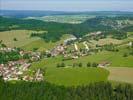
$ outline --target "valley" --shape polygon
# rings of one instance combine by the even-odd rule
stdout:
[[[16,100],[20,100],[21,97],[24,100],[89,100],[87,98],[91,98],[91,100],[131,100],[132,96],[133,77],[133,18],[131,13],[129,16],[125,15],[110,14],[104,15],[100,12],[95,14],[67,14],[69,15],[64,14],[50,15],[49,13],[41,16],[37,15],[31,16],[25,15],[21,16],[13,15],[18,17],[12,17],[0,16],[0,87],[0,99],[6,100],[7,96],[10,98],[16,97]],[[128,97],[126,93],[128,93]],[[115,98],[119,97],[119,99]],[[12,91],[9,93],[7,92]],[[127,99],[120,99],[125,98]]]

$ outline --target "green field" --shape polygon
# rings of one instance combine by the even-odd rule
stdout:
[[[30,33],[34,31],[24,30],[11,30],[13,31],[8,31],[0,32],[0,40],[2,40],[4,44],[5,44],[10,47],[20,47],[25,45],[31,42],[38,40],[40,38],[32,38],[30,37]],[[18,41],[14,41],[14,38],[18,39],[16,40]]]
[[[38,48],[39,51],[47,50],[50,49],[55,48],[53,47],[59,44],[64,42],[64,40],[72,36],[73,35],[69,35],[67,34],[62,37],[61,38],[59,41],[55,42],[46,42],[42,39],[37,40],[29,43],[21,47],[26,50],[32,50],[34,48]]]
[[[25,50],[33,50],[33,48],[38,48],[40,52],[41,51],[44,50],[51,49],[58,44],[63,43],[64,39],[66,39],[72,36],[73,35],[69,35],[67,34],[62,37],[61,40],[60,40],[56,42],[45,42],[44,40],[37,37],[30,37],[31,33],[36,31],[26,30],[10,30],[12,31],[8,31],[0,32],[0,40],[2,40],[4,44],[5,44],[9,47],[20,47],[24,49]],[[18,39],[16,40],[18,41],[14,41],[14,38]],[[41,30],[40,32],[42,32]]]
[[[44,68],[46,69],[45,78],[48,81],[55,84],[60,85],[70,86],[74,85],[75,86],[80,85],[84,84],[82,85],[87,85],[89,83],[101,81],[106,81],[109,73],[107,70],[99,68],[90,68],[84,67],[78,68],[80,67],[74,67],[76,68],[71,67],[57,68],[56,65],[58,62],[61,62],[61,57],[59,57],[55,58],[45,59],[39,62],[35,63],[34,62],[31,68],[31,70],[39,68]]]

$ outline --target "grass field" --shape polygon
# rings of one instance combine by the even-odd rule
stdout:
[[[53,58],[45,59],[39,62],[35,63],[34,62],[31,68],[32,70],[38,68],[45,68],[46,70],[46,72],[45,79],[49,82],[59,85],[71,86],[74,85],[74,86],[81,85],[87,85],[88,83],[102,81],[106,81],[109,73],[108,72],[107,70],[99,68],[94,68],[80,67],[82,68],[77,67],[73,68],[74,67],[57,68],[56,66],[58,62],[61,62],[61,57],[55,57],[57,58]]]
[[[58,68],[48,69],[46,75],[46,80],[52,83],[60,85],[70,86],[75,85],[73,86],[82,85],[86,85],[93,82],[106,81],[108,76],[108,71],[104,70],[106,69],[94,68],[87,68],[81,67],[83,68]]]
[[[39,50],[40,51],[53,48],[54,46],[60,43],[63,43],[64,39],[66,39],[72,36],[73,35],[69,35],[67,34],[62,37],[61,40],[60,40],[57,42],[48,42],[48,43],[41,39],[37,37],[30,37],[30,34],[35,31],[25,30],[14,30],[10,31],[0,32],[0,40],[2,40],[4,44],[5,44],[9,47],[20,47],[24,49],[25,50],[33,50],[33,48],[38,48]],[[18,39],[16,40],[18,41],[14,41],[14,38]]]
[[[109,70],[110,74],[109,75],[108,80],[119,82],[123,82],[132,83],[133,85],[133,76],[132,78],[133,74],[133,68],[121,67],[109,67],[105,69]]]
[[[0,32],[0,40],[2,40],[4,44],[5,44],[9,47],[20,47],[25,45],[31,42],[38,40],[40,38],[30,38],[30,33],[34,31],[24,30],[14,30],[10,31]],[[18,41],[14,41],[14,38],[18,39],[16,40]]]
[[[34,48],[38,48],[39,52],[40,51],[51,49],[55,47],[53,46],[59,45],[57,44],[63,43],[65,39],[72,37],[72,35],[65,34],[67,35],[62,36],[60,40],[56,42],[45,42],[45,41],[41,39],[31,42],[28,44],[23,46],[22,48],[26,50],[32,50]]]

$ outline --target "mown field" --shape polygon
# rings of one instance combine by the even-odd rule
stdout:
[[[73,35],[69,35],[67,34],[62,37],[61,40],[60,40],[56,42],[45,42],[44,40],[37,37],[30,37],[31,33],[35,32],[36,31],[26,30],[10,30],[12,31],[8,31],[0,32],[0,40],[2,40],[4,44],[5,44],[9,47],[20,47],[24,49],[25,50],[33,50],[35,48],[39,48],[37,49],[41,51],[44,50],[50,49],[52,48],[56,45],[63,42],[64,40],[65,39],[70,37]],[[14,38],[18,39],[16,40],[18,41],[14,41]],[[41,30],[40,32],[42,32]]]
[[[38,40],[40,38],[35,37],[37,38],[32,38],[30,37],[30,33],[34,31],[24,30],[11,30],[13,31],[8,31],[0,32],[0,40],[2,40],[4,44],[5,44],[10,47],[20,47],[25,45],[31,42]],[[18,41],[14,41],[14,38],[18,39],[16,40]]]
[[[133,68],[121,67],[109,67],[105,69],[109,70],[110,73],[108,79],[109,80],[117,82],[121,82],[132,83],[133,85],[133,76],[132,78],[133,74]]]
[[[55,42],[46,42],[42,39],[37,40],[29,43],[21,47],[24,49],[27,50],[33,50],[33,48],[38,48],[39,51],[47,50],[51,49],[55,46],[59,44],[64,42],[65,39],[72,37],[72,35],[69,35],[67,34],[62,37],[61,38],[59,41]]]

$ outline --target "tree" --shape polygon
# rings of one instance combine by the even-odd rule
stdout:
[[[23,59],[30,59],[30,55],[28,54],[24,54],[23,57]]]
[[[60,66],[59,62],[56,66],[58,69]]]
[[[60,66],[63,67],[65,67],[65,63],[62,62]]]
[[[33,48],[33,52],[37,51],[39,49],[37,48]]]
[[[89,61],[87,64],[87,67],[91,67],[91,63]]]
[[[17,38],[12,39],[15,41],[18,41]]]
[[[125,53],[124,52],[123,57],[127,57],[128,55],[129,54]]]
[[[4,76],[0,75],[0,83],[4,82],[3,77]]]
[[[99,65],[97,63],[93,62],[92,65],[92,67],[97,67]]]
[[[80,67],[82,67],[82,63],[81,62],[77,65]]]

